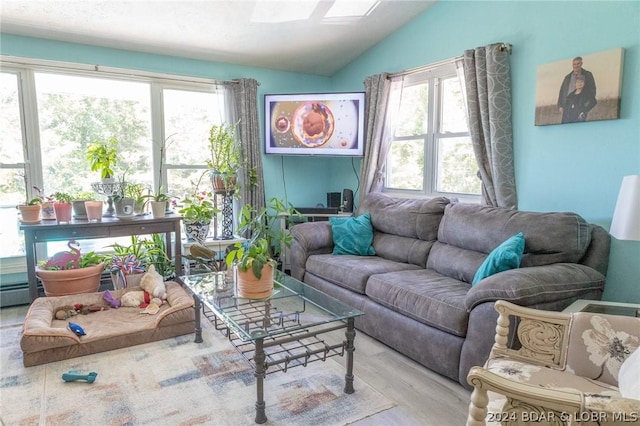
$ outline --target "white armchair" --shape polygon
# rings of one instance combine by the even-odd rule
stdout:
[[[473,367],[466,378],[473,387],[467,425],[504,424],[512,425],[529,424],[544,425],[631,424],[640,423],[640,399],[623,398],[618,387],[618,375],[621,365],[640,346],[640,318],[580,312],[574,314],[538,310],[521,307],[504,301],[497,301],[495,307],[499,314],[494,344],[489,358],[483,367]]]

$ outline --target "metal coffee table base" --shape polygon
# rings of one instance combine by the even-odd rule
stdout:
[[[231,332],[228,326],[213,312],[205,310],[199,298],[194,295],[195,322],[195,343],[202,343],[201,313],[214,324],[216,329],[222,331],[233,345],[252,367],[256,378],[256,386],[257,398],[255,406],[256,410],[255,423],[262,424],[268,420],[265,412],[264,389],[264,379],[266,375],[279,371],[286,372],[293,367],[302,366],[306,367],[310,362],[323,361],[334,356],[346,356],[346,368],[344,392],[350,394],[354,392],[354,381],[353,368],[355,348],[354,344],[355,336],[354,318],[349,318],[344,321],[330,323],[323,326],[319,326],[298,330],[275,337],[258,338],[251,341],[243,341]],[[345,328],[345,340],[338,343],[330,344],[321,338],[326,334]]]

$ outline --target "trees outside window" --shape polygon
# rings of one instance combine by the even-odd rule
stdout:
[[[477,166],[469,134],[461,85],[454,64],[446,64],[406,76],[403,82],[400,105],[394,129],[394,135],[387,158],[384,190],[387,192],[411,196],[458,196],[474,199],[481,194],[481,184],[477,176]]]

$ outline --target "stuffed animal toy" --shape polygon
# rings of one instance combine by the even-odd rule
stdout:
[[[129,291],[122,295],[120,302],[123,307],[139,307],[145,309],[140,313],[151,314],[156,314],[159,310],[161,305],[164,303],[162,299],[153,297],[146,291]]]
[[[76,315],[81,314],[86,315],[90,313],[101,311],[110,309],[109,307],[93,304],[89,305],[77,304],[72,305],[64,305],[56,309],[54,313],[54,318],[60,320],[64,320]]]
[[[154,265],[151,265],[146,273],[142,277],[140,282],[140,286],[143,290],[148,292],[153,298],[166,299],[166,289],[163,277],[156,272]]]
[[[74,306],[66,305],[65,305],[56,309],[54,313],[54,318],[60,320],[64,320],[69,318],[78,314]]]

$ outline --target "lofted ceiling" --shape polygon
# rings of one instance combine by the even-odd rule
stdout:
[[[435,1],[407,0],[301,0],[262,1],[182,0],[0,0],[0,30],[4,33],[129,50],[303,73],[330,76],[435,3]]]

